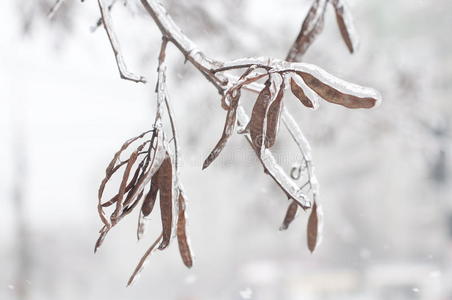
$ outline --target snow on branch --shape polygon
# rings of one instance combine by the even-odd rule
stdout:
[[[184,34],[161,4],[154,0],[139,0],[162,34],[162,44],[159,56],[158,77],[156,89],[157,110],[154,128],[125,142],[106,169],[106,175],[99,189],[98,211],[103,224],[95,249],[99,248],[109,230],[141,203],[137,234],[138,240],[144,235],[146,218],[152,212],[158,193],[160,201],[162,232],[140,261],[127,284],[134,282],[152,251],[166,249],[173,235],[177,237],[181,258],[186,267],[192,267],[193,261],[186,230],[186,197],[180,179],[180,152],[174,115],[171,108],[166,80],[165,52],[168,44],[173,44],[181,53],[220,93],[222,107],[227,111],[223,131],[219,140],[204,162],[203,169],[209,167],[221,153],[233,132],[243,135],[261,163],[265,171],[281,189],[291,202],[284,218],[281,230],[287,229],[295,217],[298,209],[311,210],[307,228],[307,242],[309,250],[313,251],[318,244],[321,224],[321,209],[318,202],[319,188],[312,161],[311,147],[299,126],[290,113],[283,105],[290,85],[290,91],[304,106],[314,109],[320,104],[321,99],[350,108],[373,108],[381,102],[381,95],[374,89],[357,85],[338,78],[312,64],[297,62],[322,30],[326,5],[330,2],[335,9],[337,21],[344,40],[351,53],[356,49],[357,41],[349,10],[342,0],[315,0],[304,21],[300,33],[289,51],[286,60],[264,57],[245,58],[224,62],[208,57]],[[281,121],[301,153],[302,160],[287,173],[278,163],[272,150],[278,135]],[[121,78],[132,81],[146,83],[144,77],[132,73],[127,70],[112,24],[110,9],[102,1],[98,0],[102,21],[112,47]],[[122,170],[122,179],[117,193],[107,201],[103,200],[104,188],[114,174]],[[256,92],[257,97],[250,116],[240,104],[243,89]],[[163,115],[169,116],[171,134],[164,132]],[[119,159],[129,148],[134,150],[123,160]],[[234,70],[242,70],[242,75],[237,77],[230,73]],[[110,205],[114,208],[109,217],[106,210]]]

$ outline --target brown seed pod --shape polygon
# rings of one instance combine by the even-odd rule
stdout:
[[[307,242],[309,250],[312,252],[315,250],[317,244],[318,236],[318,219],[317,208],[317,204],[314,200],[314,203],[312,207],[311,213],[308,220],[307,233]]]
[[[160,168],[164,160],[167,155],[164,145],[164,137],[163,132],[160,131],[157,135],[157,142],[155,148],[156,148],[150,161],[149,166],[146,171],[142,172],[142,173],[139,177],[135,186],[129,193],[125,201],[124,200],[124,205],[127,205],[134,201],[140,193],[144,190],[145,186],[149,183],[154,175]]]
[[[283,223],[280,228],[280,230],[286,230],[295,218],[296,215],[298,210],[298,204],[296,201],[292,201],[289,205],[284,218]]]
[[[342,0],[333,0],[331,2],[334,7],[336,16],[337,23],[342,37],[346,45],[350,52],[350,53],[354,53],[358,45],[358,40],[354,26],[352,17],[347,4]]]
[[[144,158],[140,163],[136,169],[132,178],[125,188],[125,193],[129,193],[135,186],[139,177],[140,173],[143,174],[145,168],[143,166],[146,160],[146,158]],[[117,194],[108,201],[101,204],[102,207],[108,207],[117,202],[120,198],[120,192],[117,193]],[[138,152],[150,141],[147,141],[144,143],[137,149],[138,155],[143,154],[145,153],[141,152]],[[127,164],[130,162],[130,159],[128,159],[122,163]]]
[[[309,73],[305,72],[297,72],[297,74],[301,76],[305,83],[321,97],[328,102],[341,105],[350,108],[370,108],[375,106],[379,101],[379,95],[369,96],[375,92],[372,90],[363,88],[355,85],[352,88],[348,83],[348,85],[343,81],[336,78],[335,82],[326,82],[327,78],[333,76],[321,76],[316,77]],[[325,82],[319,79],[317,78],[322,78]],[[341,90],[338,89],[340,84]]]
[[[267,112],[271,99],[271,90],[270,92],[271,81],[269,78],[265,83],[264,87],[259,94],[253,107],[252,111],[251,118],[247,126],[249,129],[250,135],[253,145],[257,149],[262,149],[262,147],[268,143],[266,136],[265,129],[265,125]]]
[[[128,162],[125,170],[123,174],[122,182],[121,182],[120,186],[116,203],[116,207],[115,210],[111,216],[110,219],[113,226],[117,223],[118,220],[117,220],[122,211],[123,207],[123,199],[125,192],[128,179],[131,169],[136,161],[138,156],[138,151],[134,151],[131,155]]]
[[[304,55],[309,47],[313,42],[319,33],[321,33],[324,27],[324,18],[326,7],[328,0],[315,0],[309,11],[306,17],[303,22],[301,29],[288,54],[285,60],[291,62],[295,61],[299,61],[302,55]]]
[[[235,94],[230,97],[231,101],[228,110],[224,127],[222,135],[220,139],[205,161],[204,161],[202,169],[207,168],[218,156],[225,146],[229,138],[232,134],[234,130],[236,122],[237,108],[239,104],[240,94],[240,90],[235,90]]]
[[[130,202],[130,190],[135,187],[136,182],[138,177],[138,173],[142,172],[143,160],[139,165],[136,170],[134,175],[129,184],[127,184],[131,169],[137,160],[138,157],[144,147],[149,141],[146,141],[139,146],[129,157],[127,165],[123,174],[122,183],[121,181],[120,187],[116,199],[116,207],[113,213],[110,218],[113,226],[118,222],[118,217],[124,213],[123,207],[129,206]],[[123,200],[125,193],[128,193],[126,199],[123,204]],[[141,199],[142,194],[141,192],[140,197]]]
[[[266,133],[268,141],[268,148],[272,147],[275,143],[280,121],[281,111],[283,103],[282,100],[284,95],[285,83],[283,78],[278,90],[277,95],[270,105],[267,114],[267,128]]]
[[[107,217],[103,209],[102,204],[102,197],[105,187],[107,183],[111,177],[118,169],[124,165],[129,163],[129,161],[122,162],[117,165],[118,160],[123,151],[127,149],[133,142],[143,137],[148,133],[153,130],[144,132],[136,137],[132,138],[128,140],[121,146],[120,150],[116,152],[113,158],[107,167],[105,172],[106,174],[101,183],[98,192],[98,213],[102,222],[108,227],[111,227],[110,221]]]
[[[193,260],[186,232],[186,224],[185,203],[185,199],[182,191],[180,191],[178,201],[178,211],[177,228],[176,232],[180,254],[184,264],[189,268],[191,268],[193,264]]]
[[[107,167],[106,172],[107,175],[111,175],[113,170],[116,165],[116,163],[118,160],[123,151],[124,151],[134,142],[139,139],[144,137],[147,133],[151,132],[151,130],[144,132],[138,136],[135,137],[128,140],[121,146],[120,150],[116,152],[113,158]]]
[[[128,214],[137,206],[144,194],[144,191],[141,191],[137,197],[133,202],[134,203],[129,204],[125,206],[124,207],[121,216],[120,216],[121,218],[127,215]]]
[[[141,238],[144,233],[145,229],[146,219],[145,219],[152,211],[157,197],[158,189],[158,184],[157,182],[158,178],[155,174],[151,180],[150,189],[145,198],[142,204],[139,216],[139,219],[137,231],[137,236],[138,240]]]
[[[301,103],[307,107],[312,108],[314,108],[314,104],[313,103],[306,95],[302,87],[296,82],[295,77],[291,77],[290,82],[291,86],[291,90],[294,95],[299,99]]]
[[[161,243],[157,249],[164,250],[169,244],[171,238],[172,228],[172,204],[173,182],[173,176],[172,171],[173,171],[171,159],[167,152],[166,157],[156,175],[158,178],[158,185],[160,197],[160,205],[162,226],[163,238]]]

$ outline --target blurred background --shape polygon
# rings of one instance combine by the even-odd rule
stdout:
[[[97,215],[97,189],[111,156],[125,140],[150,128],[154,120],[155,106],[154,81],[161,34],[136,0],[118,1],[111,11],[129,70],[148,77],[149,85],[120,81],[112,52],[103,28],[96,29],[99,13],[96,1],[65,1],[50,21],[46,16],[54,0],[0,1],[0,211],[0,300],[107,299],[217,300],[228,299],[290,300],[391,299],[452,300],[452,187],[451,183],[452,43],[450,37],[452,1],[447,0],[349,1],[361,41],[359,51],[351,56],[340,38],[333,10],[328,8],[324,33],[314,42],[304,59],[346,80],[379,89],[385,99],[381,106],[371,110],[349,110],[323,101],[317,111],[306,110],[291,96],[285,101],[311,143],[325,217],[322,243],[312,255],[306,247],[306,213],[301,212],[287,231],[278,231],[288,203],[286,197],[263,171],[243,138],[235,135],[216,162],[207,170],[201,171],[202,162],[221,134],[225,114],[220,106],[217,91],[171,46],[168,52],[168,84],[178,125],[183,159],[182,178],[188,196],[189,234],[196,258],[194,267],[189,270],[183,267],[175,241],[168,251],[154,253],[140,279],[131,289],[124,286],[139,259],[159,231],[159,219],[155,218],[147,235],[137,244],[135,236],[136,216],[128,218],[109,235],[101,250],[94,256],[93,248],[101,223]],[[305,0],[224,0],[170,1],[163,2],[175,20],[207,55],[225,60],[248,56],[284,57],[297,34],[311,1]],[[281,158],[289,160],[297,155],[284,133],[276,144]]]

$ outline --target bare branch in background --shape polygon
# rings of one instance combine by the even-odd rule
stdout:
[[[63,4],[64,0],[56,0],[56,1],[52,7],[50,9],[47,15],[47,16],[49,19],[53,19],[53,18],[58,10],[59,10],[60,6]]]
[[[163,250],[169,245],[171,237],[175,231],[183,263],[188,267],[192,267],[193,261],[186,230],[186,200],[180,180],[179,168],[180,152],[174,114],[170,105],[166,81],[165,54],[168,42],[173,44],[181,53],[220,93],[222,107],[227,111],[225,125],[220,139],[203,164],[203,169],[207,167],[217,158],[235,129],[244,136],[260,161],[265,171],[280,187],[291,202],[281,229],[286,229],[294,219],[299,206],[306,210],[311,209],[308,225],[307,240],[308,248],[313,251],[319,240],[318,196],[319,188],[312,163],[311,148],[301,129],[283,104],[287,86],[291,85],[291,91],[305,107],[316,108],[321,99],[350,108],[370,108],[376,106],[382,99],[376,90],[346,82],[311,64],[294,62],[304,54],[322,28],[326,5],[330,0],[315,0],[304,22],[300,33],[285,60],[263,57],[253,57],[224,62],[206,56],[182,31],[174,22],[162,5],[154,0],[140,0],[144,8],[160,30],[163,38],[159,59],[157,87],[157,109],[154,128],[126,142],[116,154],[106,170],[106,176],[99,189],[99,215],[104,225],[101,230],[96,249],[101,245],[108,231],[137,206],[146,190],[148,191],[142,202],[137,231],[138,239],[144,232],[145,218],[152,212],[158,192],[160,202],[162,222],[162,234],[143,256],[130,279],[128,285],[132,283],[141,270],[149,255],[160,241],[158,249]],[[302,155],[302,161],[287,173],[278,163],[272,151],[276,139],[280,121],[282,121]],[[108,7],[98,0],[104,26],[113,49],[120,74],[123,79],[145,83],[145,78],[128,73],[113,28]],[[342,2],[332,0],[334,5],[342,35],[351,52],[356,48],[349,15]],[[123,170],[122,181],[117,194],[107,201],[102,200],[105,185],[118,170]],[[242,89],[258,93],[250,117],[239,102]],[[172,136],[169,140],[163,126],[164,104],[170,123]],[[119,160],[122,154],[131,144],[142,141],[132,152],[124,162]],[[114,204],[115,209],[108,219],[105,209]],[[243,75],[236,77],[229,71],[240,71]],[[265,85],[259,84],[258,80],[265,80]],[[172,226],[176,217],[176,226]]]

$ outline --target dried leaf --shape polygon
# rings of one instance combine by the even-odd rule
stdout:
[[[271,82],[269,78],[265,83],[264,87],[259,94],[255,103],[252,110],[251,118],[249,122],[248,126],[253,147],[256,149],[262,149],[263,146],[268,145],[265,130],[265,125],[267,112],[271,99],[271,92],[270,90]]]
[[[280,228],[280,230],[286,230],[295,218],[296,215],[298,210],[298,204],[296,201],[292,201],[288,207],[283,223]]]
[[[308,220],[307,233],[307,242],[309,250],[312,252],[314,251],[317,244],[318,234],[318,219],[317,208],[317,204],[314,200],[314,203]]]
[[[226,144],[229,138],[233,133],[236,122],[236,118],[237,108],[239,104],[240,94],[240,90],[236,90],[234,95],[231,96],[231,100],[227,114],[225,123],[222,135],[220,139],[205,161],[204,161],[202,169],[207,168],[218,156]]]
[[[193,264],[193,260],[186,232],[185,200],[182,192],[180,192],[178,202],[178,211],[177,227],[177,231],[176,231],[179,249],[181,257],[185,265],[189,268],[191,268]]]
[[[291,86],[291,90],[294,95],[299,99],[301,103],[307,107],[312,108],[314,108],[314,104],[313,103],[306,95],[304,91],[300,85],[295,81],[294,77],[293,76],[290,80]]]
[[[167,154],[165,159],[162,164],[156,176],[158,177],[158,185],[160,197],[160,205],[162,225],[163,238],[161,244],[159,245],[159,249],[162,250],[166,248],[170,242],[172,230],[172,203],[173,183],[172,164],[170,156]]]
[[[284,90],[285,86],[284,79],[283,79],[278,91],[277,95],[271,104],[268,110],[267,115],[267,128],[266,133],[268,140],[268,148],[272,147],[276,140],[276,136],[278,131],[280,120],[282,105],[282,101],[284,94]]]
[[[324,18],[326,7],[328,0],[315,0],[311,7],[306,17],[303,22],[302,27],[295,41],[291,47],[287,56],[286,61],[292,62],[300,60],[301,56],[306,52],[309,47],[314,41],[318,34],[322,32],[324,25]]]
[[[159,235],[159,236],[154,242],[148,249],[140,260],[134,271],[128,281],[127,286],[129,286],[134,283],[134,282],[143,269],[145,264],[147,261],[149,256],[153,251],[162,238],[162,234]]]
[[[319,68],[315,68],[311,65],[310,68],[315,71],[311,73],[305,72],[297,72],[297,74],[301,76],[305,83],[321,97],[327,101],[332,103],[341,105],[350,108],[370,108],[379,103],[381,96],[373,89],[363,87],[346,82],[327,73]]]
[[[333,0],[332,3],[334,7],[338,26],[342,37],[350,52],[353,53],[356,49],[358,45],[358,40],[352,17],[348,5],[342,0]]]
[[[143,202],[140,212],[137,232],[137,236],[138,240],[141,238],[144,233],[145,230],[146,220],[145,218],[152,212],[156,199],[158,191],[157,177],[155,174],[151,180],[150,189]]]

